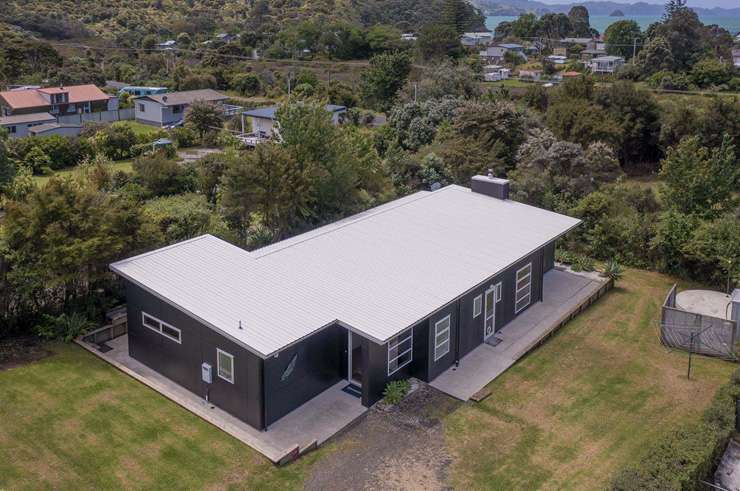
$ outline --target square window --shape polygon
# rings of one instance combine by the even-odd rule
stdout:
[[[479,295],[474,298],[473,303],[473,318],[477,317],[481,314],[482,310],[482,295]]]
[[[217,348],[217,372],[219,377],[233,384],[234,382],[234,356]]]

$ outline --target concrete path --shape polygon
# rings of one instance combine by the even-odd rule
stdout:
[[[127,335],[123,335],[105,343],[113,350],[103,353],[95,346],[78,340],[81,346],[185,408],[248,445],[276,463],[298,448],[301,452],[314,444],[319,445],[352,423],[367,411],[358,398],[350,395],[341,390],[348,382],[343,381],[333,386],[282,418],[272,425],[265,431],[258,430],[220,409],[207,403],[200,397],[129,356]]]
[[[502,340],[498,345],[482,344],[460,360],[459,367],[452,367],[432,381],[430,385],[460,400],[467,400],[510,367],[556,328],[585,301],[605,285],[606,280],[595,274],[570,272],[554,269],[544,275],[544,299],[529,308],[496,333],[495,337]]]
[[[740,491],[740,445],[731,439],[725,451],[718,467],[715,473],[715,484],[720,486],[725,489],[731,491]]]

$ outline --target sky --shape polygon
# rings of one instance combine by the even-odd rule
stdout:
[[[718,7],[730,9],[731,8],[740,8],[740,0],[688,0],[687,5],[691,7],[691,6],[703,8],[709,8]],[[566,3],[577,0],[539,0],[545,3],[551,4]],[[640,0],[646,3],[657,4],[665,4],[665,1],[659,0]],[[632,3],[637,3],[638,0],[631,1],[627,0],[611,0],[619,3],[623,3],[627,4]]]

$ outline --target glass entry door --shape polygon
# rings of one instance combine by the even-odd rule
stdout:
[[[484,342],[495,333],[495,287],[491,286],[484,294]]]

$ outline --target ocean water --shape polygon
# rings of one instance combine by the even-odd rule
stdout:
[[[652,23],[660,20],[661,16],[643,15],[616,17],[605,15],[592,15],[590,18],[590,25],[603,34],[607,27],[612,23],[621,20],[635,20],[640,26],[643,31]],[[700,20],[706,25],[716,24],[726,29],[734,35],[740,32],[740,17],[700,16]],[[500,22],[516,20],[517,16],[488,16],[486,19],[486,25],[492,32]]]

